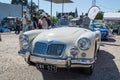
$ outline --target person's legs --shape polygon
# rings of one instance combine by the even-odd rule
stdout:
[[[23,24],[22,31],[23,32],[27,31],[26,30],[26,24]]]
[[[19,28],[17,30],[19,35],[20,31],[20,26],[16,27]]]
[[[15,26],[15,35],[17,32],[17,26]]]
[[[25,26],[25,31],[26,31],[30,30],[28,29],[28,25]]]

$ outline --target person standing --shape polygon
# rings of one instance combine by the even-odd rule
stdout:
[[[81,14],[80,17],[78,21],[76,23],[77,25],[82,26],[83,20],[83,16]]]
[[[51,19],[50,15],[48,15],[46,21],[47,19],[48,27],[49,28],[53,27],[52,26],[51,23],[52,25],[51,21],[50,17]]]
[[[15,33],[18,34],[20,33],[20,19],[19,21],[18,17],[16,17],[16,26]]]
[[[22,31],[23,32],[27,31],[28,29],[29,24],[31,20],[30,21],[30,17],[27,13],[26,10],[23,10],[23,14],[22,23],[23,24]]]
[[[42,16],[41,20],[40,24],[41,22],[42,28],[43,29],[48,29],[48,24],[46,16]]]
[[[38,29],[38,19],[36,17],[36,13],[33,13],[32,16],[33,25],[34,29]]]
[[[83,19],[83,27],[88,28],[90,23],[90,18],[88,17],[88,13],[86,13],[84,18]]]
[[[61,17],[58,21],[57,27],[58,25],[61,26],[59,25],[64,26],[65,26],[69,25],[69,21],[70,21],[68,17],[68,15],[69,14],[65,13],[62,18]]]

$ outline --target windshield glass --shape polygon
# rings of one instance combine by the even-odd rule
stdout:
[[[91,29],[90,26],[85,26],[87,27],[83,26],[83,25],[81,21],[77,18],[70,19],[66,18],[62,18],[60,19],[59,19],[55,25],[57,27],[67,27],[65,26],[70,27],[79,27],[84,28]]]
[[[102,24],[98,23],[95,23],[94,26],[94,28],[99,28],[106,29],[108,27],[106,25],[101,23]]]

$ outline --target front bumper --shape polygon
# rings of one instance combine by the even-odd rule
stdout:
[[[54,65],[59,68],[68,68],[81,67],[89,67],[96,61],[93,59],[70,59],[72,58],[64,59],[58,59],[44,58],[40,57],[31,55],[30,57],[30,61],[36,63],[41,63]]]
[[[95,61],[94,58],[88,58],[90,59],[86,58],[88,59],[85,58],[73,59],[69,57],[65,59],[61,59],[49,58],[45,58],[37,56],[32,55],[31,56],[29,51],[26,52],[22,51],[17,52],[20,53],[18,54],[27,59],[29,58],[30,61],[34,63],[38,63],[49,64],[54,65],[59,68],[69,68],[82,67],[86,67],[86,68],[91,66]]]

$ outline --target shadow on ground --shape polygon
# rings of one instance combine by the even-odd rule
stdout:
[[[117,41],[113,38],[108,38],[110,39],[103,39],[100,41],[105,42],[115,42]]]
[[[42,71],[42,72],[44,79],[45,80],[120,80],[120,74],[118,69],[114,61],[112,60],[115,58],[112,54],[107,52],[103,50],[100,50],[99,55],[98,53],[98,58],[95,64],[95,68],[93,74],[91,75],[86,75],[82,73],[79,69],[65,70],[58,71],[57,73],[53,73],[47,72]]]
[[[117,41],[115,39],[111,38],[108,40],[102,40],[101,44],[99,45],[102,46],[108,45],[113,46],[118,46],[119,48],[120,45],[115,43]]]

